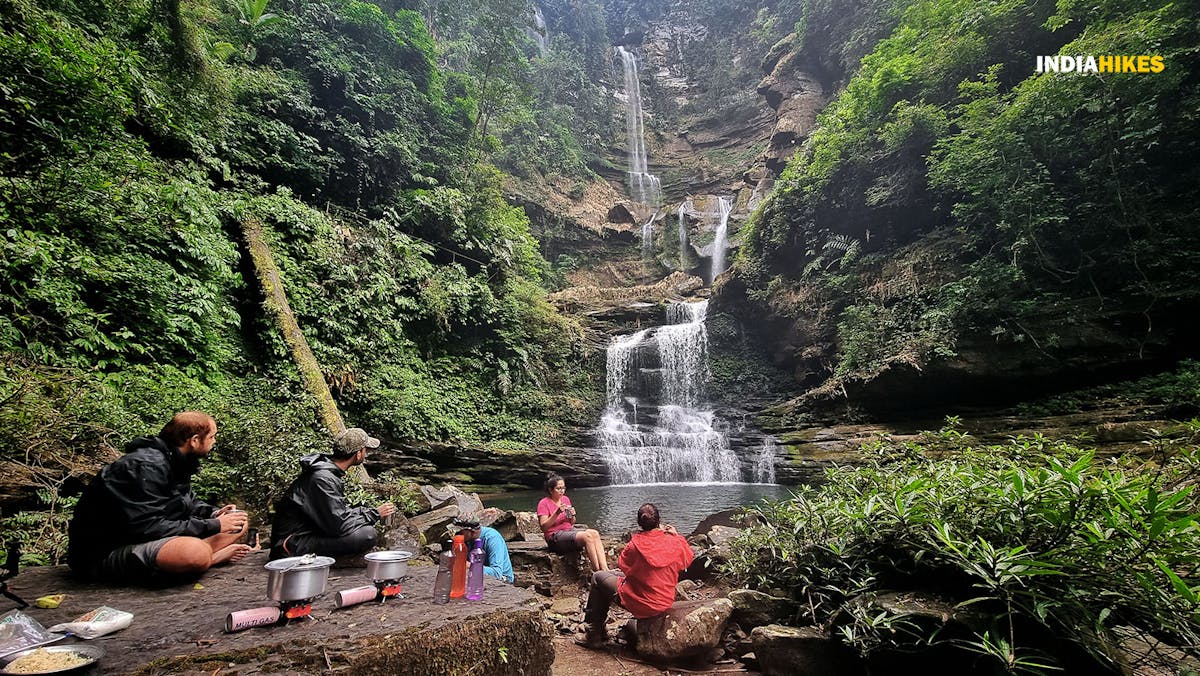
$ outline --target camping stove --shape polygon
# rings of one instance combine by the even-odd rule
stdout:
[[[272,625],[284,625],[294,620],[306,618],[311,619],[312,602],[325,592],[329,566],[334,562],[332,558],[308,555],[301,557],[294,557],[270,562],[264,566],[268,572],[268,597],[276,601],[277,605],[238,611],[228,614],[225,623],[225,630],[230,633],[254,627]]]
[[[367,553],[364,557],[367,565],[366,575],[373,580],[374,584],[338,592],[335,602],[337,608],[342,608],[375,600],[382,603],[391,598],[403,598],[401,583],[411,577],[407,575],[408,560],[412,557],[412,552],[393,550]]]
[[[392,598],[399,599],[406,598],[402,592],[402,583],[412,577],[406,575],[396,579],[374,580],[372,585],[367,585],[338,592],[335,598],[335,606],[339,609],[372,601],[376,601],[381,604]]]
[[[294,620],[313,619],[311,615],[314,598],[294,600],[280,602],[277,606],[268,606],[232,612],[228,614],[225,623],[225,632],[232,633],[255,627],[272,625],[283,626]]]

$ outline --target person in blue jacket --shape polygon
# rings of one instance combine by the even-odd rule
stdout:
[[[474,539],[482,539],[482,547],[484,554],[484,574],[511,584],[515,579],[506,542],[501,534],[495,529],[481,525],[477,517],[461,516],[454,519],[454,526],[458,529],[458,533],[463,535],[469,549],[473,547]]]

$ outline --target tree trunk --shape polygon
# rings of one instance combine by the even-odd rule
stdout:
[[[263,236],[261,223],[256,219],[248,218],[241,221],[241,227],[254,267],[256,280],[264,298],[264,305],[274,324],[288,345],[304,386],[316,402],[322,424],[334,435],[346,430],[346,426],[320,367],[289,305],[282,280],[269,246]],[[365,470],[361,465],[351,469],[363,481],[371,481]]]

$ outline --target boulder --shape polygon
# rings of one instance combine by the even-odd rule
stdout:
[[[694,592],[702,586],[699,582],[688,579],[682,579],[676,586],[675,601],[687,601],[695,599]]]
[[[559,591],[566,593],[577,593],[580,584],[586,581],[590,571],[589,565],[581,553],[571,554],[559,554],[549,551],[544,541],[530,542],[509,542],[510,558],[513,566],[516,586],[526,588],[532,588],[539,593],[549,596],[557,596]]]
[[[476,494],[468,494],[454,486],[446,484],[440,488],[426,485],[418,486],[421,494],[429,504],[429,510],[435,510],[452,504],[458,507],[460,513],[466,514],[483,510],[483,504]]]
[[[751,633],[753,653],[764,676],[850,676],[864,673],[851,651],[817,627],[807,627],[799,628],[773,624],[757,627]]]
[[[539,541],[544,541],[544,537],[540,528],[537,515],[533,512],[512,512],[516,523],[516,529],[519,534],[517,539],[521,539],[534,542]]]
[[[714,525],[707,534],[707,537],[712,546],[721,546],[734,537],[741,533],[743,529],[719,525]]]
[[[506,541],[515,540],[520,534],[518,523],[512,511],[495,508],[486,508],[477,513],[481,525],[490,527],[498,531]]]
[[[798,605],[790,599],[773,596],[757,591],[746,589],[738,589],[729,593],[728,597],[734,606],[733,619],[741,629],[748,631],[761,626],[791,621],[797,615]]]
[[[668,661],[686,661],[708,656],[719,644],[733,609],[733,604],[726,598],[703,602],[697,601],[678,603],[661,616],[637,620],[635,635],[636,649],[639,654],[655,660]]]
[[[383,527],[383,545],[390,550],[401,550],[416,553],[420,551],[420,546],[424,544],[422,532],[411,524],[411,520],[398,513],[394,513]]]
[[[461,513],[456,505],[449,505],[435,510],[414,516],[409,519],[409,525],[419,533],[426,544],[441,543],[447,536],[446,527]]]

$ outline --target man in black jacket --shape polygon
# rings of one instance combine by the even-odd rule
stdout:
[[[374,547],[377,537],[374,523],[395,513],[395,506],[388,501],[375,508],[347,506],[344,493],[344,477],[348,468],[361,464],[365,459],[368,448],[377,448],[381,441],[369,436],[362,428],[349,428],[335,438],[332,454],[313,454],[300,459],[302,474],[294,480],[277,503],[272,532],[271,559],[311,554],[339,557],[365,553]]]
[[[80,577],[120,582],[154,582],[168,576],[195,576],[213,565],[243,559],[253,548],[237,543],[247,524],[246,514],[230,504],[218,509],[199,500],[190,488],[190,478],[199,468],[200,459],[210,454],[216,439],[216,422],[205,413],[189,411],[176,414],[157,436],[136,439],[127,445],[125,456],[102,468],[82,494],[69,527],[68,563]]]

